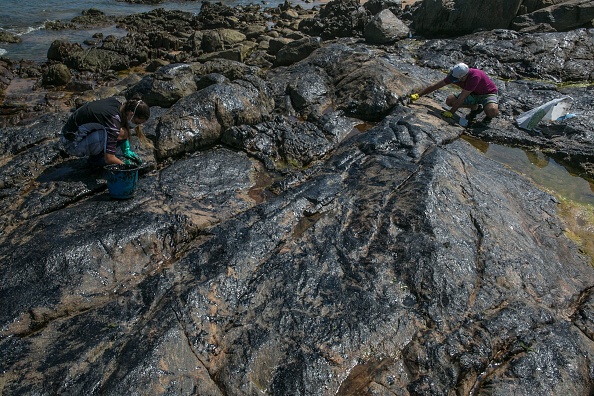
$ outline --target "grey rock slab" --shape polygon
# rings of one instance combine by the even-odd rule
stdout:
[[[591,391],[594,356],[592,292],[594,273],[591,262],[567,236],[557,213],[557,200],[522,176],[484,157],[460,137],[464,130],[441,119],[442,103],[451,90],[441,90],[409,106],[397,99],[432,80],[442,79],[454,60],[482,67],[494,78],[502,93],[501,114],[481,137],[530,147],[557,150],[591,165],[591,117],[573,117],[560,129],[551,128],[538,135],[527,134],[512,124],[517,113],[558,95],[571,93],[580,112],[591,113],[589,76],[576,74],[571,58],[590,63],[587,29],[567,33],[526,34],[501,29],[452,40],[406,41],[381,49],[351,38],[325,43],[295,64],[264,71],[224,60],[191,65],[196,81],[207,77],[201,89],[179,98],[171,107],[153,106],[155,118],[145,125],[154,146],[145,148],[156,162],[143,170],[135,197],[124,201],[110,200],[100,176],[84,169],[84,159],[67,158],[55,146],[59,120],[0,129],[2,160],[0,259],[0,382],[3,394],[81,394],[328,395],[356,393],[428,395],[471,394],[587,394]],[[350,10],[359,27],[367,11],[354,1],[332,6]],[[586,85],[561,88],[554,83],[577,79]],[[366,120],[366,131],[350,131],[353,125]],[[209,11],[227,12],[222,5],[204,5]],[[214,30],[231,21],[213,18]]]
[[[242,211],[191,239],[180,224],[155,213],[150,215],[166,242],[159,256],[140,232],[139,222],[149,219],[119,212],[128,225],[121,235],[134,235],[135,243],[118,242],[125,249],[138,255],[136,266],[151,262],[136,283],[130,279],[78,314],[47,315],[45,325],[25,338],[5,338],[0,348],[11,356],[4,367],[32,380],[26,384],[8,380],[5,388],[15,392],[46,389],[49,382],[57,389],[113,394],[151,389],[199,389],[206,394],[292,394],[334,394],[357,386],[382,387],[396,394],[403,389],[413,394],[448,394],[452,389],[530,394],[532,389],[584,393],[591,386],[588,371],[579,369],[593,360],[592,341],[567,319],[576,313],[583,317],[592,309],[582,303],[577,312],[574,303],[594,282],[594,272],[588,262],[564,235],[551,196],[531,186],[524,178],[485,158],[463,141],[426,147],[422,155],[411,155],[410,136],[433,136],[435,125],[406,119],[406,115],[395,113],[383,124],[343,143],[324,168],[318,168],[309,178],[261,204]],[[173,206],[193,192],[200,173],[192,171],[192,164],[203,164],[200,169],[217,174],[216,162],[190,160],[161,172],[161,183],[169,184],[183,168],[188,173],[164,191]],[[56,283],[55,293],[38,293],[52,313],[64,309],[65,283]],[[225,188],[204,180],[204,197],[221,194],[222,201],[211,201],[212,207],[227,207]],[[58,280],[59,268],[69,268],[73,275],[89,266],[74,260],[68,267],[50,266],[44,270]],[[31,312],[44,315],[37,300],[19,298],[11,305],[36,306]],[[58,351],[38,360],[35,345]],[[100,331],[90,338],[84,330],[93,322]],[[103,250],[116,242],[103,237]],[[158,264],[155,260],[166,253],[171,258]],[[71,335],[70,342],[56,336],[63,332]],[[120,250],[113,245],[111,256],[116,260]],[[119,264],[116,275],[131,270]],[[57,228],[46,221],[47,233]],[[546,372],[546,380],[531,373]]]

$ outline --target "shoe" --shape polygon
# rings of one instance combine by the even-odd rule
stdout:
[[[87,166],[91,168],[92,169],[99,169],[106,165],[103,153],[98,154],[89,156],[87,160]]]
[[[482,111],[483,113],[483,106],[479,104],[477,109],[470,111],[466,118],[469,123],[472,123],[478,114],[479,115]]]

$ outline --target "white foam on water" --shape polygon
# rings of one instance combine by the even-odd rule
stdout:
[[[40,30],[45,29],[45,23],[36,27],[31,27],[31,26],[23,28],[20,32],[15,33],[15,34],[20,36],[23,35]],[[51,21],[47,21],[45,22],[49,22]]]

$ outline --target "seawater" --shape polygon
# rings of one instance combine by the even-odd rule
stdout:
[[[166,1],[158,5],[149,5],[137,4],[114,0],[32,0],[23,2],[22,0],[0,0],[0,29],[17,35],[22,39],[22,43],[0,43],[0,56],[5,56],[15,60],[28,60],[43,62],[47,60],[47,51],[51,43],[57,39],[61,39],[82,44],[84,40],[91,38],[94,33],[112,34],[120,37],[126,35],[126,31],[112,26],[104,28],[94,28],[90,30],[71,30],[53,31],[43,29],[45,22],[56,21],[69,22],[72,18],[82,15],[83,11],[93,8],[98,9],[107,15],[114,16],[122,16],[146,12],[159,8],[171,10],[179,10],[196,14],[199,13],[202,2],[198,0],[190,0]],[[274,7],[285,2],[282,0],[258,1],[240,0],[222,0],[223,4],[233,7],[239,5],[257,4],[263,7]],[[311,8],[314,4],[300,1],[290,1],[294,5],[298,4],[305,8]]]
[[[574,174],[572,170],[558,163],[552,158],[541,152],[531,151],[489,143],[468,137],[463,137],[486,156],[528,177],[536,184],[564,198],[582,205],[594,205],[594,183]]]

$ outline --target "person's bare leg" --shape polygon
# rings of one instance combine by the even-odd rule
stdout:
[[[449,95],[446,99],[446,105],[452,107],[455,102],[457,98],[455,95]],[[478,105],[463,105],[459,107],[462,108],[469,108],[472,110],[476,110],[478,107]]]
[[[491,118],[497,117],[499,114],[498,104],[494,103],[489,103],[484,106],[484,110],[486,117]]]
[[[455,95],[449,95],[446,99],[446,105],[452,107],[457,98],[456,97]],[[479,107],[479,105],[463,105],[459,107],[462,108],[473,110],[477,110]]]
[[[490,127],[490,126],[492,119],[496,117],[499,113],[498,104],[492,103],[488,103],[484,105],[484,110],[485,116],[483,120],[475,124],[473,124],[475,128],[485,128]]]

